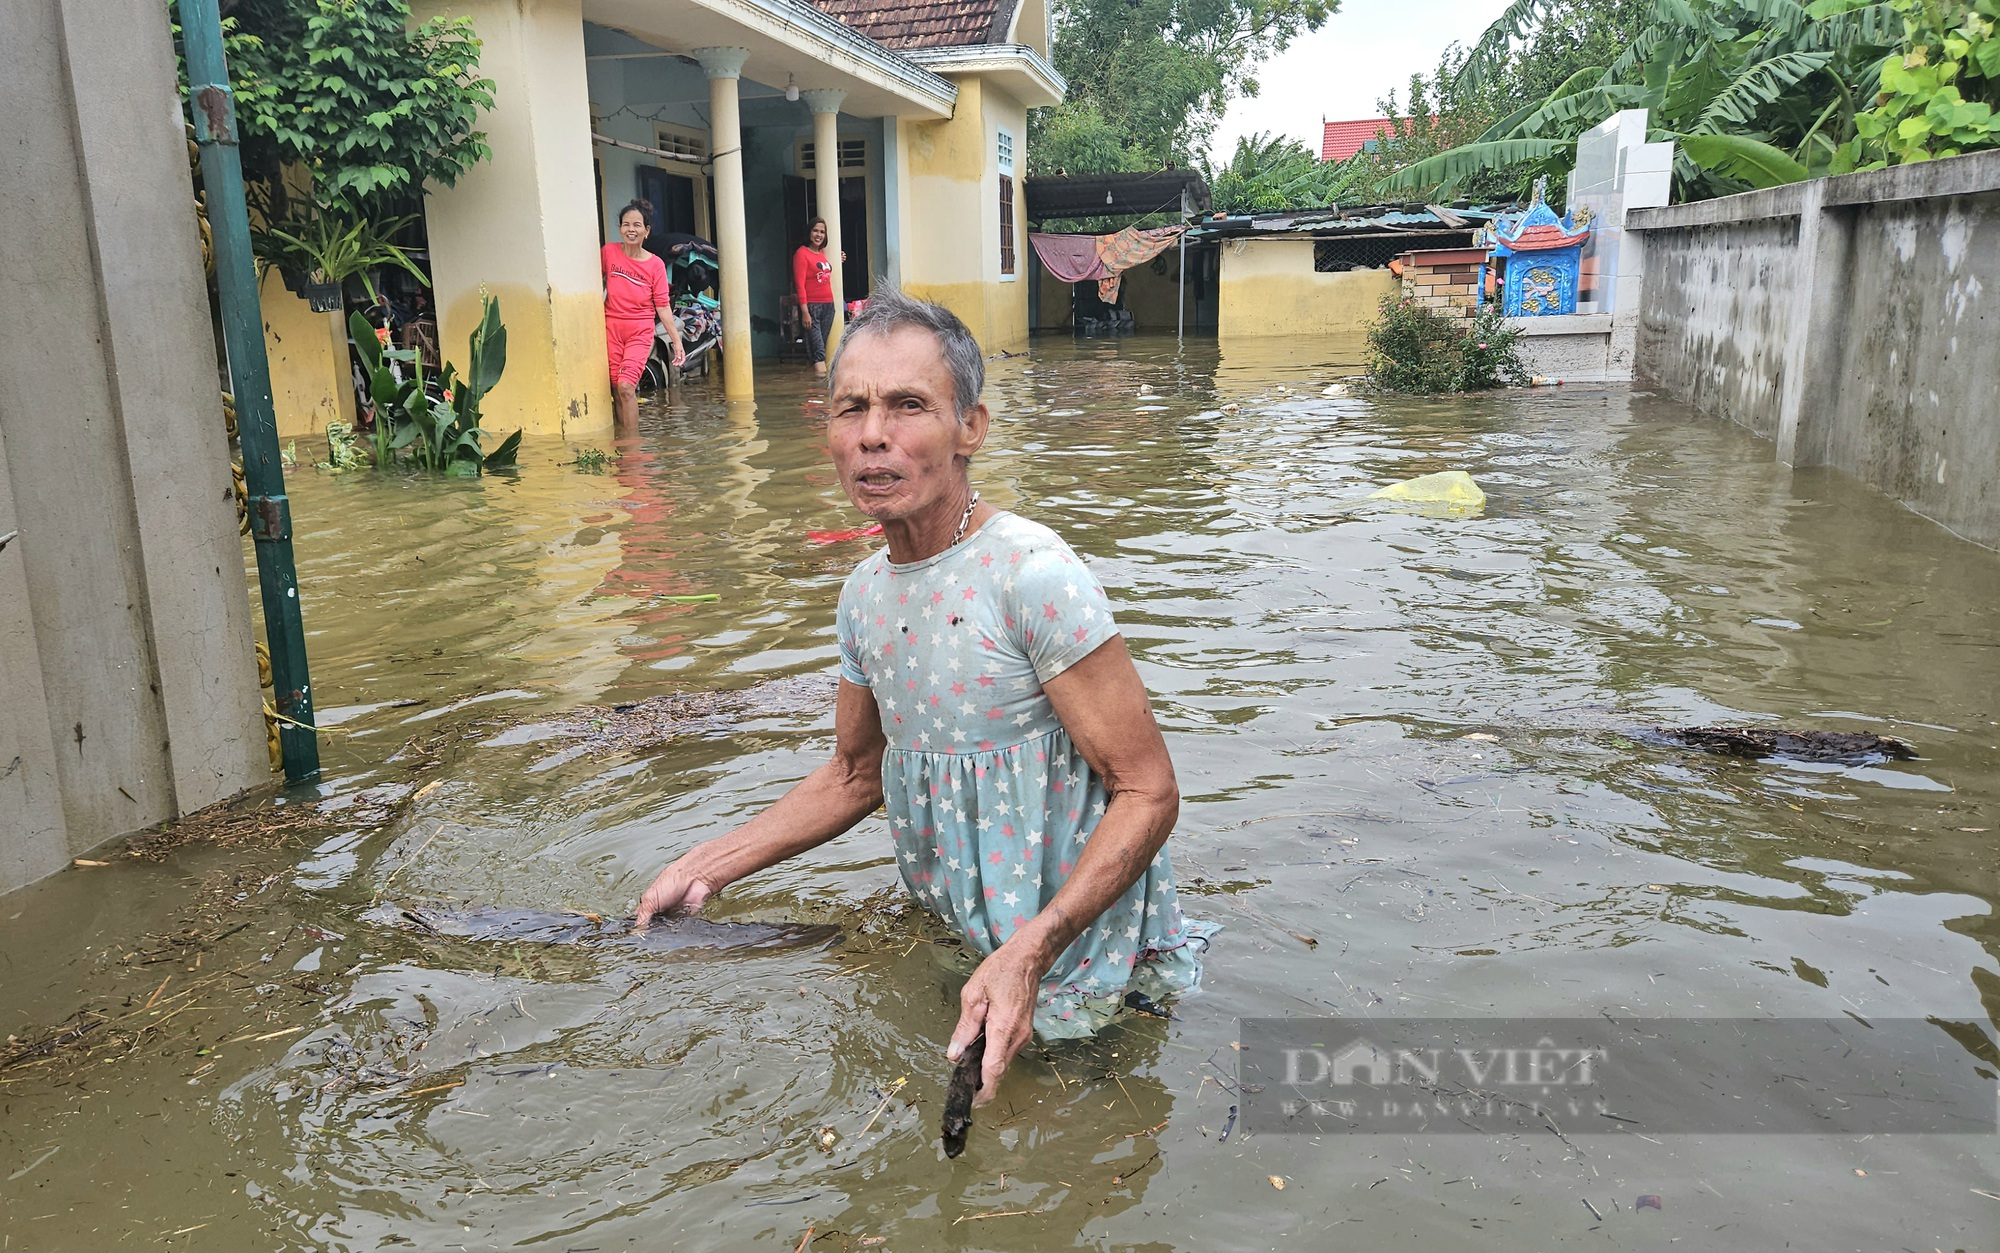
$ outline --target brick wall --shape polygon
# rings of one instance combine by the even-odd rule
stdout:
[[[1398,258],[1402,268],[1401,281],[1404,296],[1446,314],[1469,319],[1476,313],[1480,269],[1486,253],[1481,248],[1408,252]]]

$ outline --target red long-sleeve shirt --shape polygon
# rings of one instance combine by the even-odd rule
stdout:
[[[825,254],[802,245],[795,252],[793,262],[795,292],[802,304],[833,303],[835,299],[831,284],[831,265]]]

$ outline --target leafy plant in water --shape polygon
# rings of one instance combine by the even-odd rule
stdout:
[[[603,450],[593,446],[586,446],[578,451],[577,456],[570,464],[581,470],[595,473],[602,472],[608,463],[609,457]]]
[[[496,300],[484,296],[481,321],[469,338],[468,376],[462,379],[448,362],[436,380],[437,395],[428,390],[420,357],[414,350],[390,349],[360,313],[350,314],[350,331],[369,376],[370,395],[375,404],[374,452],[377,468],[387,467],[407,450],[412,466],[431,473],[469,477],[516,463],[521,437],[518,429],[490,452],[482,452],[481,439],[491,434],[479,427],[483,398],[499,380],[505,366],[505,332]],[[400,379],[389,363],[402,363],[409,375]]]
[[[1367,333],[1371,351],[1370,384],[1382,391],[1423,394],[1471,391],[1527,382],[1527,375],[1517,352],[1518,330],[1508,327],[1499,309],[1488,305],[1471,321],[1445,315],[1405,297],[1386,297]]]
[[[1519,329],[1509,325],[1500,307],[1489,304],[1483,306],[1465,329],[1462,366],[1457,390],[1466,391],[1525,385],[1530,379],[1518,353]]]
[[[367,464],[362,444],[356,438],[350,426],[342,422],[328,423],[325,433],[328,447],[327,461],[315,463],[316,468],[333,472],[339,472],[360,468]]]

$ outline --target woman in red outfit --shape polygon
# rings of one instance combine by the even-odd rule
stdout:
[[[684,364],[686,355],[671,307],[669,284],[663,260],[642,247],[652,228],[652,208],[645,201],[633,200],[619,213],[619,241],[605,245],[600,254],[605,290],[605,314],[610,373],[615,395],[615,413],[618,426],[629,429],[637,424],[637,385],[653,345],[655,317],[664,322],[673,346],[672,365],[677,369]]]
[[[826,349],[835,310],[831,279],[832,267],[824,252],[828,238],[828,229],[823,218],[813,218],[809,228],[809,242],[796,250],[793,258],[794,286],[801,309],[807,316],[807,331],[815,373],[823,376],[827,373]]]

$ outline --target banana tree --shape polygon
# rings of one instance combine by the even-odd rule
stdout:
[[[1442,185],[1444,196],[1476,174],[1517,168],[1525,184],[1541,174],[1562,178],[1573,166],[1578,135],[1616,111],[1639,108],[1649,111],[1649,140],[1676,142],[1674,176],[1680,198],[1689,199],[1790,182],[1855,166],[1850,157],[1860,99],[1866,101],[1899,28],[1890,3],[1855,3],[1838,9],[1788,0],[1658,0],[1654,20],[1609,65],[1579,70],[1544,99],[1496,122],[1474,141],[1405,167],[1390,177],[1384,188],[1398,192]],[[1515,0],[1475,46],[1462,72],[1476,83],[1549,6],[1553,0]]]

